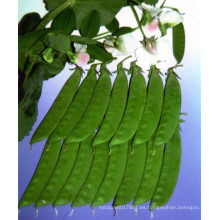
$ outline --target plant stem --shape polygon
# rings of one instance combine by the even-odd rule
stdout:
[[[160,7],[161,9],[163,7],[166,1],[167,0],[164,0]]]
[[[110,35],[102,36],[97,38],[93,38],[94,40],[98,40],[103,39],[107,37],[112,36],[111,33]]]
[[[139,2],[136,0],[128,0],[129,2],[133,2],[137,4],[138,6],[142,7],[140,2]]]
[[[138,24],[138,26],[140,30],[141,31],[144,38],[144,39],[148,39],[145,34],[143,30],[140,22],[136,11],[132,3],[129,2],[129,5],[132,10],[133,13]]]
[[[106,32],[96,35],[97,36],[93,38],[96,38],[100,36],[104,36],[103,35],[111,33],[110,31],[106,31]]]
[[[70,0],[64,2],[54,9],[46,14],[42,19],[42,20],[36,28],[36,30],[39,30],[44,29],[45,26],[55,17],[66,8],[72,3]]]

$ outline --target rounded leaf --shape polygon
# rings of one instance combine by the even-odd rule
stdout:
[[[97,10],[93,10],[85,16],[81,24],[80,29],[80,33],[82,36],[91,38],[96,36],[99,31],[100,25],[100,16],[98,11]]]
[[[55,17],[52,23],[51,27],[52,31],[64,34],[71,34],[76,27],[76,19],[74,11],[72,8],[68,8],[64,10],[59,14],[59,15]]]

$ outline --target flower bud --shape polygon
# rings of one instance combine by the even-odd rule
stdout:
[[[162,12],[160,15],[159,19],[161,24],[161,25],[165,25],[166,24],[170,27],[176,26],[177,25],[183,21],[182,17],[181,16],[177,11],[172,10],[170,11]]]

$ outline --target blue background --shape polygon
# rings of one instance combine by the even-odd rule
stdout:
[[[171,1],[170,5],[177,7],[186,13],[186,17],[184,21],[186,32],[186,49],[184,58],[182,62],[184,67],[178,68],[177,73],[181,78],[180,82],[182,90],[182,112],[189,114],[181,118],[187,120],[181,124],[182,131],[181,135],[182,139],[182,158],[179,178],[174,192],[172,197],[165,207],[160,210],[154,210],[154,219],[165,220],[177,220],[197,220],[201,219],[201,136],[201,89],[200,85],[201,81],[200,74],[200,46],[197,37],[198,23],[196,11],[197,1],[189,1],[189,4],[182,4],[177,1]],[[28,152],[30,148],[29,144],[31,136],[47,112],[66,80],[70,76],[71,72],[68,65],[64,70],[54,78],[44,82],[41,96],[38,107],[38,115],[37,120],[29,136],[25,137],[18,145],[18,158],[19,162],[18,167],[18,199],[19,201],[26,188],[34,172],[37,165],[45,143],[44,140],[33,145],[32,151]],[[64,219],[76,219],[78,220],[85,219],[113,219],[114,210],[102,210],[95,207],[95,218],[93,216],[92,209],[88,206],[75,208],[72,217],[67,216],[70,212],[70,205],[57,207],[59,214],[56,218],[52,206],[41,207],[37,210],[39,211],[38,219],[43,220],[55,219],[59,220]],[[146,209],[138,210],[138,214],[136,217],[134,209],[129,206],[125,206],[126,210],[118,210],[117,219],[127,219],[131,220],[136,219],[150,219],[150,212]],[[33,1],[28,0],[19,2],[19,17],[28,12],[33,11],[37,11],[42,14],[45,13],[44,7],[41,1]],[[33,205],[21,208],[19,216],[19,220],[28,220],[35,219],[35,210]],[[171,209],[175,207],[181,207],[186,209]],[[114,71],[116,66],[112,65],[111,67]],[[150,203],[145,203],[145,209]],[[112,203],[107,204],[109,208]]]

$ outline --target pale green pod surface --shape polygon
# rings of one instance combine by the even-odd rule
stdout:
[[[145,107],[143,115],[132,143],[133,148],[136,145],[147,142],[153,135],[155,132],[158,126],[159,121],[161,116],[163,104],[163,83],[161,78],[159,74],[159,70],[154,66],[151,66],[151,69],[149,75],[149,80],[147,90],[147,95]]]
[[[123,178],[125,170],[127,160],[128,150],[128,142],[121,145],[115,147],[111,149],[111,152],[105,176],[103,181],[91,205],[93,209],[93,207],[102,205],[107,203],[112,200],[115,196],[119,188]]]
[[[60,141],[49,144],[49,140],[47,140],[39,162],[34,174],[28,186],[19,203],[19,208],[23,207],[24,206],[30,205],[35,203],[46,185],[49,180],[52,173],[56,164],[59,154],[61,145]]]
[[[130,146],[128,154],[128,159],[123,180],[118,191],[114,201],[114,207],[127,204],[133,200],[134,199],[142,179],[145,164],[146,156],[146,152],[147,148],[146,143],[138,145],[134,149]],[[133,152],[131,151],[134,150]]]
[[[109,103],[111,92],[111,80],[109,76],[110,74],[108,70],[106,69],[105,64],[102,64],[101,69],[101,74],[98,80],[93,96],[89,105],[83,117],[76,127],[74,128],[68,136],[66,140],[66,143],[76,142],[80,142],[82,141],[92,134],[93,131],[98,128],[102,121],[107,109]]]
[[[92,65],[88,73],[86,78],[85,78],[80,86],[78,91],[68,109],[52,134],[50,140],[52,141],[65,139],[71,131],[77,124],[80,121],[84,114],[89,104],[93,94],[96,84],[97,81],[96,76],[96,69],[97,64],[93,65]]]
[[[53,204],[54,208],[56,206],[68,204],[72,202],[82,186],[87,177],[90,170],[91,164],[92,164],[93,156],[92,140],[94,139],[95,133],[94,133],[81,143],[74,167],[73,168],[71,174],[68,179],[64,186],[58,195],[54,203]]]
[[[181,160],[181,138],[179,130],[179,126],[178,125],[171,139],[166,143],[163,161],[162,169],[161,171],[159,180],[155,191],[151,202],[150,207],[151,210],[164,205],[168,202],[172,195],[176,185],[178,178]]]
[[[170,69],[167,76],[165,88],[164,101],[163,107],[162,114],[157,132],[154,140],[154,144],[157,146],[158,145],[167,143],[168,141],[172,136],[178,124],[181,108],[181,90],[179,82],[178,82],[176,74],[174,73],[172,69]]]
[[[82,69],[77,67],[74,73],[71,75],[62,88],[60,92],[56,98],[48,112],[36,130],[31,139],[30,144],[40,141],[50,136],[50,135],[56,127],[68,108],[78,88],[82,74]]]
[[[95,153],[91,169],[87,178],[85,182],[74,200],[73,199],[72,207],[79,206],[83,206],[89,204],[93,201],[96,194],[102,182],[105,175],[106,170],[108,162],[108,155],[109,151],[108,142],[95,146]]]
[[[146,99],[146,82],[144,77],[141,72],[141,68],[137,66],[135,62],[132,62],[131,67],[132,76],[131,77],[129,91],[128,99],[124,115],[122,120],[117,130],[110,143],[110,147],[124,143],[129,141],[134,135],[137,129],[142,117]]]
[[[54,202],[59,192],[62,188],[66,182],[69,176],[74,165],[77,154],[78,153],[79,143],[73,143],[69,144],[63,143],[63,145],[59,156],[58,161],[51,177],[49,181],[38,199],[35,205],[35,207],[43,206],[48,205]]]
[[[164,150],[163,145],[156,146],[153,146],[153,141],[151,138],[148,144],[147,156],[145,165],[144,172],[141,182],[134,200],[133,205],[138,205],[143,204],[149,201],[153,196],[160,174],[162,164],[163,160],[163,152]]]
[[[122,64],[119,64],[117,74],[117,76],[115,80],[109,104],[106,115],[100,128],[93,142],[93,146],[103,143],[110,140],[116,131],[121,121],[126,106],[128,89],[128,85],[127,78],[121,65]]]

